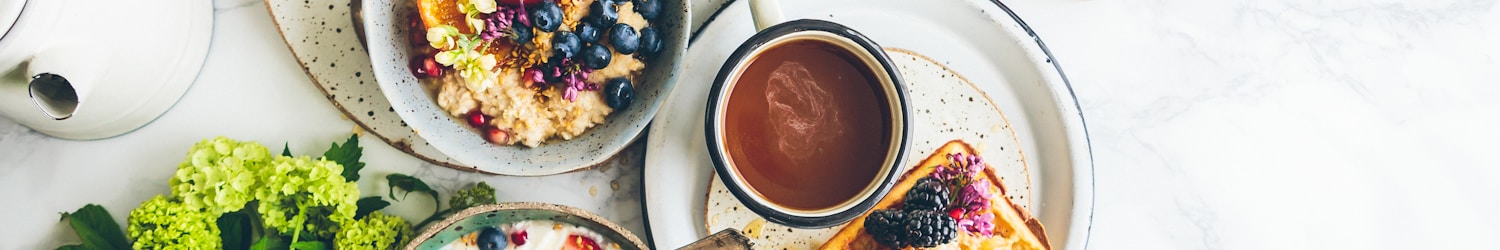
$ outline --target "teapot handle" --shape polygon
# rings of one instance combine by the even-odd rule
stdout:
[[[28,88],[32,101],[43,113],[56,120],[68,119],[77,112],[79,106],[87,101],[91,92],[98,83],[106,68],[107,54],[98,52],[90,47],[81,45],[63,46],[51,46],[35,54],[28,63],[26,74],[30,77]]]

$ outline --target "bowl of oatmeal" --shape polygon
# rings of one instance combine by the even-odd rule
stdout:
[[[638,137],[675,83],[673,76],[687,45],[687,4],[679,0],[370,0],[363,2],[367,44],[378,84],[406,125],[444,154],[480,172],[507,175],[532,176],[557,174],[593,166],[608,159]]]
[[[438,221],[427,227],[404,248],[410,250],[472,250],[507,249],[560,249],[631,250],[648,249],[641,239],[622,227],[599,216],[575,207],[535,202],[513,202],[478,206],[460,211],[442,221]]]

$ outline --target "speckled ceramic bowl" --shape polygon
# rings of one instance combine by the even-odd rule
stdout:
[[[675,84],[675,75],[686,49],[689,16],[686,0],[663,0],[661,16],[651,24],[663,34],[664,50],[650,60],[637,85],[634,104],[623,110],[618,110],[607,117],[605,122],[570,140],[552,139],[537,147],[495,145],[487,142],[461,119],[449,115],[441,109],[408,68],[411,56],[404,25],[404,13],[411,13],[414,7],[408,1],[394,0],[364,0],[363,5],[366,39],[375,76],[383,92],[401,118],[435,148],[462,164],[473,166],[480,171],[505,175],[534,176],[558,174],[599,164],[621,150],[640,135]]]
[[[478,230],[486,226],[492,226],[528,220],[547,220],[565,223],[589,229],[615,243],[625,250],[648,249],[642,241],[627,230],[596,215],[575,207],[533,202],[517,202],[489,205],[484,205],[466,209],[428,227],[404,248],[408,250],[435,250],[456,241],[462,236]]]

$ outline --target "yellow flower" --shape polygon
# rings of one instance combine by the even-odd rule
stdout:
[[[497,11],[498,7],[495,0],[467,0],[468,3],[460,6],[460,11],[467,14],[473,14],[470,12],[475,12],[488,14]]]
[[[493,55],[482,54],[471,50],[464,54],[457,64],[453,66],[459,70],[459,74],[465,81],[466,85],[471,91],[480,92],[486,90],[489,86],[493,86],[497,84],[497,74],[491,70],[496,66],[498,62]]]
[[[461,34],[455,27],[448,25],[442,25],[440,26],[428,28],[426,37],[431,47],[442,50],[446,50],[453,49],[457,44],[456,40]]]

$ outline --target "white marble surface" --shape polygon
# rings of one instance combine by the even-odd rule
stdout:
[[[1316,1],[1284,0],[1167,1],[1153,0],[1024,0],[1007,2],[1040,34],[1062,65],[1075,88],[1086,118],[1096,165],[1096,210],[1090,247],[1100,249],[1497,249],[1500,243],[1500,119],[1500,6],[1497,1],[1409,0]]]
[[[1496,0],[1364,1],[1232,0],[1212,1],[1108,0],[1015,0],[1006,2],[1044,38],[1071,80],[1088,121],[1096,164],[1096,206],[1090,249],[1500,249],[1500,144],[1500,6]],[[316,154],[354,128],[318,94],[279,39],[260,0],[216,0],[215,37],[207,63],[194,86],[179,104],[154,123],[125,136],[99,141],[71,141],[48,138],[0,117],[0,222],[0,249],[48,249],[76,240],[56,215],[91,202],[106,205],[122,222],[124,213],[152,195],[167,192],[166,180],[191,143],[217,134],[262,142],[277,150],[286,141],[300,154]],[[398,172],[419,174],[446,190],[477,179],[504,187],[500,198],[511,201],[543,201],[585,207],[643,234],[638,203],[639,169],[619,167],[543,178],[484,177],[425,164],[375,140],[366,139],[366,177]],[[423,201],[419,198],[394,209],[409,219],[420,217]],[[704,19],[721,0],[701,0],[694,8],[695,19]],[[365,192],[384,192],[383,183],[361,182]]]

